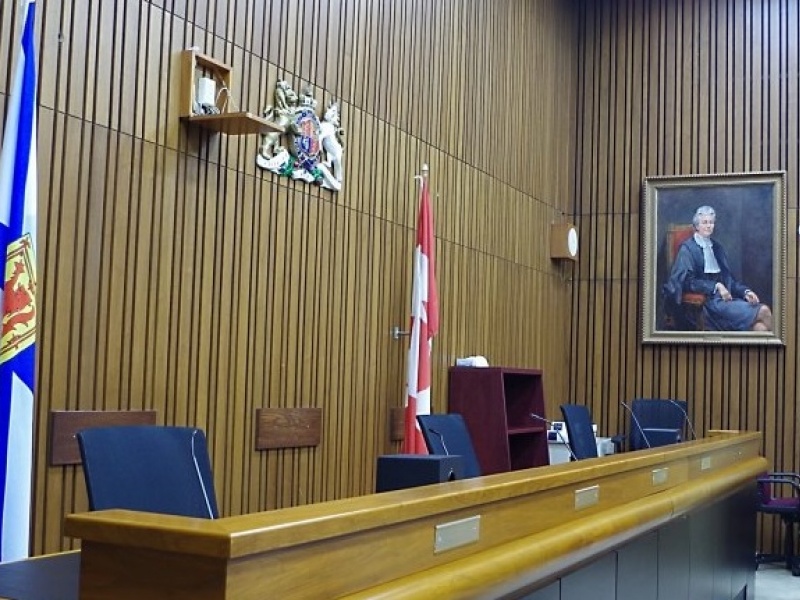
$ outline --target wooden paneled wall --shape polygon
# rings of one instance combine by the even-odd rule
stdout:
[[[623,431],[627,420],[619,403],[637,397],[669,397],[687,399],[698,434],[714,428],[762,430],[764,453],[776,469],[797,471],[800,467],[798,382],[800,359],[797,349],[798,329],[798,168],[800,161],[800,76],[800,14],[794,1],[694,0],[675,2],[605,0],[582,3],[578,81],[576,191],[575,216],[581,231],[582,251],[574,289],[570,395],[575,401],[588,403],[606,431]],[[641,182],[646,176],[787,170],[787,258],[786,347],[641,345],[640,340],[641,277]]]
[[[564,220],[573,196],[577,44],[576,6],[560,0],[422,0],[398,2],[361,0],[169,0],[141,1],[39,0],[37,24],[39,70],[39,347],[33,552],[51,552],[75,544],[62,536],[63,515],[88,508],[80,466],[49,466],[46,451],[50,410],[155,409],[159,423],[200,426],[208,435],[221,513],[232,515],[372,492],[376,456],[400,449],[389,437],[389,411],[403,403],[407,339],[392,340],[391,329],[409,321],[411,261],[417,205],[414,175],[428,162],[436,223],[441,330],[434,347],[433,410],[446,410],[446,371],[456,357],[480,353],[497,365],[543,368],[550,410],[567,399],[572,267],[549,260],[549,223]],[[296,90],[310,83],[320,106],[335,98],[342,104],[346,165],[344,190],[337,194],[261,172],[255,165],[258,137],[228,137],[192,128],[179,122],[180,51],[192,45],[233,67],[233,97],[238,107],[258,114],[271,100],[276,80],[286,78]],[[322,436],[318,447],[255,451],[256,408],[322,408]],[[15,53],[18,2],[0,3],[0,64],[9,64]],[[4,111],[10,85],[7,71],[0,69],[0,110]]]

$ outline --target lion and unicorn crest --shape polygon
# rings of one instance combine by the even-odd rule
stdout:
[[[339,102],[333,101],[328,104],[321,121],[316,114],[317,102],[312,95],[311,88],[307,87],[298,95],[284,79],[276,83],[273,104],[265,108],[263,117],[279,126],[283,130],[262,134],[256,161],[257,166],[276,174],[311,183],[316,183],[327,189],[339,191],[343,185],[344,172],[342,159],[344,150],[342,140],[344,132],[340,125]]]

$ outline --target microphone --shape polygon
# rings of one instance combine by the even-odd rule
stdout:
[[[577,461],[578,459],[567,440],[563,436],[560,429],[553,427],[553,429],[561,442],[562,442],[567,449],[570,455],[572,460]],[[551,421],[541,416],[534,413],[530,413],[530,416],[533,418],[543,422],[550,426],[554,425]]]
[[[197,476],[203,496],[208,514],[210,519],[215,519],[206,487],[206,486],[201,473],[195,450],[195,437],[199,432],[198,428],[192,431],[191,442],[191,454]]]
[[[428,431],[429,431],[438,437],[442,445],[445,455],[450,456],[449,450],[446,445],[444,435],[437,430],[432,428],[428,427]]]
[[[673,399],[667,399],[672,404],[681,412],[684,417],[686,423],[692,435],[692,439],[696,441],[697,437],[694,427],[691,422],[685,409],[681,405],[681,404]]]
[[[649,440],[646,435],[639,421],[634,412],[626,402],[620,400],[620,404],[630,413],[632,420],[635,424],[637,429],[644,440],[648,448],[652,447]]]

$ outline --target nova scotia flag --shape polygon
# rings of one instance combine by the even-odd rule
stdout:
[[[2,321],[0,344],[0,562],[25,558],[29,554],[33,437],[36,331],[35,276],[36,206],[37,199],[36,186],[36,69],[34,51],[35,2],[28,0],[23,2],[24,20],[20,46],[13,51],[17,57],[9,96],[6,101],[7,112],[0,158],[0,246],[3,258]]]

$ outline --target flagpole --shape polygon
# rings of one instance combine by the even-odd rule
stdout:
[[[419,180],[421,188],[427,182],[429,173],[429,168],[427,163],[423,163],[421,169],[421,173],[414,175],[412,179],[416,181]],[[413,333],[409,330],[403,330],[401,327],[394,325],[391,330],[391,335],[394,340],[398,340],[402,337],[409,336]]]
[[[438,329],[438,298],[435,279],[434,226],[428,181],[428,165],[423,163],[421,174],[414,176],[420,183],[416,238],[413,257],[411,324],[406,389],[405,418],[403,452],[411,454],[427,454],[428,451],[416,417],[422,414],[431,414],[431,382],[432,378],[431,357],[432,340]]]

